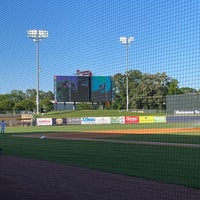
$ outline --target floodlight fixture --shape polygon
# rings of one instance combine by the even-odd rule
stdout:
[[[32,40],[36,42],[41,40],[44,39],[48,38],[48,31],[44,30],[28,30],[27,33],[28,38],[32,39],[34,39]]]
[[[134,42],[134,37],[120,37],[120,42],[123,44],[130,44],[133,40]]]
[[[39,42],[43,39],[44,39],[48,38],[48,31],[44,30],[28,30],[27,33],[27,37],[33,40],[36,44],[36,76],[37,88],[36,92],[37,90],[36,99],[36,111],[38,115],[39,113],[39,106],[40,102],[39,95],[39,90],[40,80],[39,76],[40,72],[39,59]]]
[[[126,109],[128,112],[129,108],[129,91],[127,90],[129,90],[128,86],[129,88],[128,83],[129,85],[128,74],[128,48],[131,42],[134,41],[134,37],[120,37],[120,42],[124,45],[126,46]]]

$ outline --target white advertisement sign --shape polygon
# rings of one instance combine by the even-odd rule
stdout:
[[[37,118],[37,126],[46,126],[44,125],[48,126],[46,125],[52,125],[52,118]]]
[[[82,117],[81,120],[81,124],[95,124],[95,117]]]
[[[110,124],[111,122],[111,121],[110,117],[95,117],[95,124]]]
[[[192,110],[188,111],[180,110],[176,110],[175,109],[174,114],[179,115],[187,115],[200,114],[200,110]]]
[[[120,124],[124,124],[125,122],[125,116],[121,116],[120,118],[119,116],[119,122]]]

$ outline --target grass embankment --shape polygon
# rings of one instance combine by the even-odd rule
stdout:
[[[58,111],[50,112],[42,116],[43,117],[58,118],[75,117],[79,117],[77,118],[84,117],[105,117],[110,116],[114,117],[121,116],[150,116],[154,115],[159,116],[165,116],[165,113],[145,113],[141,112],[127,111],[129,112],[122,110],[77,110],[71,111],[72,110],[68,111]]]

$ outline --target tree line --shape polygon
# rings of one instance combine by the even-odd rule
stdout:
[[[200,91],[189,87],[184,87],[180,88],[178,80],[170,77],[164,72],[160,73],[153,74],[143,73],[137,70],[130,70],[124,74],[118,73],[113,76],[113,100],[111,104],[105,104],[105,107],[115,109],[117,110],[126,109],[126,78],[128,75],[129,85],[128,83],[129,97],[129,109],[151,109],[162,110],[166,109],[166,95],[188,94],[191,93],[199,94]],[[14,90],[7,94],[0,94],[0,111],[21,111],[25,110],[34,112],[36,108],[36,89],[28,89],[24,92],[21,90]],[[41,91],[39,92],[40,106],[40,112],[48,112],[53,110],[54,108],[52,101],[54,100],[54,96],[53,92],[49,91],[47,92]]]
[[[24,92],[21,90],[14,90],[9,93],[5,94],[0,94],[0,110],[1,112],[8,111],[30,111],[34,112],[36,108],[36,96],[37,92],[36,89],[28,89]],[[52,101],[54,98],[54,94],[50,91],[46,92],[42,91],[39,91],[40,103],[40,112],[45,112],[52,111],[54,107]]]
[[[119,73],[113,76],[113,88],[114,98],[112,104],[113,109],[126,109],[126,78],[128,75],[129,84],[128,82],[129,100],[129,109],[153,109],[162,110],[166,109],[166,95],[189,94],[187,93],[199,94],[200,91],[189,87],[184,87],[180,88],[178,80],[170,77],[164,72],[162,73],[151,74],[143,73],[137,70],[132,70],[124,74]]]

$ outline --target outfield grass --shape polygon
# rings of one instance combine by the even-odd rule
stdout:
[[[109,172],[124,174],[131,176],[141,177],[164,182],[173,183],[196,188],[200,188],[200,176],[199,172],[200,164],[200,149],[194,148],[172,147],[153,146],[145,145],[120,144],[100,142],[80,141],[56,140],[49,139],[41,140],[37,138],[22,138],[7,136],[1,136],[1,146],[5,154],[8,154],[25,157],[63,163],[83,167],[101,170]]]
[[[133,141],[137,141],[154,142],[172,143],[193,144],[199,144],[200,146],[200,134],[197,135],[196,133],[194,136],[194,133],[180,133],[176,134],[142,134],[130,135],[130,134],[118,137],[113,137],[105,138],[103,139],[111,140],[116,140]],[[102,139],[104,138],[100,138]]]
[[[49,139],[40,140],[39,138],[23,138],[11,136],[14,134],[21,134],[28,133],[43,134],[46,132],[61,132],[82,131],[102,129],[106,130],[115,128],[116,129],[125,128],[155,128],[156,124],[130,125],[113,125],[89,125],[38,127],[8,127],[7,129],[8,135],[0,135],[0,146],[5,154],[13,155],[37,159],[45,160],[94,169],[117,173],[165,182],[177,184],[195,188],[200,188],[200,175],[199,171],[200,167],[200,149],[196,148],[164,146],[138,145],[134,144],[115,143],[92,141],[81,141]],[[157,135],[131,135],[125,136],[121,139],[128,140],[157,141],[167,142],[190,143],[200,144],[199,136],[188,133],[188,135],[179,133],[180,135],[165,134]],[[180,124],[171,124],[170,127],[188,127],[190,124]],[[163,126],[165,124],[157,124],[157,127]],[[170,126],[166,124],[165,126]]]

